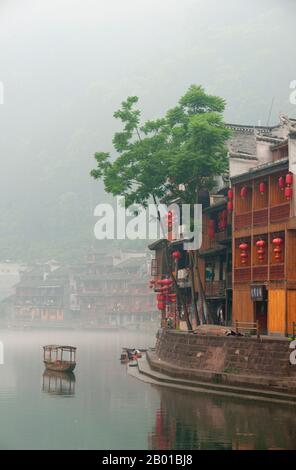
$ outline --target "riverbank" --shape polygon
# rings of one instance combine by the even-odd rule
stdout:
[[[260,338],[260,339],[241,337],[226,337],[210,335],[198,335],[168,330],[161,330],[157,342],[155,350],[150,350],[143,359],[138,361],[138,369],[131,373],[140,379],[150,383],[199,392],[217,394],[228,396],[260,400],[265,400],[296,405],[296,367],[290,364],[289,357],[291,352],[290,343],[286,338]]]

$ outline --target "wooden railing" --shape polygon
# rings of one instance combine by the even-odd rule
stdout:
[[[290,204],[289,202],[287,203],[281,204],[270,208],[270,223],[275,223],[288,219],[290,215]]]
[[[225,281],[221,280],[222,281],[206,281],[205,286],[205,295],[209,297],[221,297],[225,296],[225,289],[226,285]]]
[[[258,321],[254,322],[243,322],[235,321],[233,325],[233,326],[235,329],[236,333],[245,332],[243,331],[252,332],[252,330],[259,340],[260,338],[260,332],[259,323]]]
[[[265,209],[255,210],[253,213],[253,224],[254,226],[261,225],[267,225],[268,223],[268,210],[266,207]]]
[[[238,229],[251,226],[252,222],[252,212],[246,212],[248,213],[239,214],[235,214],[234,219],[234,226],[235,230],[239,230]]]
[[[251,226],[268,225],[268,211],[269,213],[269,223],[277,223],[289,219],[290,215],[290,202],[285,203],[277,205],[267,208],[256,210],[252,212],[248,212],[234,215],[234,229],[237,230]]]
[[[282,262],[282,264],[270,265],[270,280],[277,280],[284,279],[285,275],[285,266]]]
[[[260,281],[266,281],[268,277],[268,267],[267,265],[265,266],[254,266],[253,269],[253,280]]]
[[[251,280],[251,267],[247,267],[245,268],[235,268],[234,271],[234,282],[242,282]]]

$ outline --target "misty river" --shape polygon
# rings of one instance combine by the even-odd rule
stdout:
[[[255,449],[294,448],[296,440],[295,419],[295,409],[288,406],[270,404],[262,402],[257,403],[189,393],[146,384],[128,375],[126,365],[122,365],[119,360],[121,348],[126,346],[143,347],[154,346],[155,334],[139,332],[47,331],[23,331],[1,330],[0,339],[4,346],[4,364],[0,366],[0,417],[2,425],[0,429],[0,449],[195,449]],[[46,344],[69,344],[77,346],[77,366],[73,374],[59,377],[44,372],[41,347]]]

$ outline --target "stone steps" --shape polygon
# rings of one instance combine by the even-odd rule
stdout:
[[[224,384],[201,380],[196,379],[196,380],[174,377],[154,368],[158,365],[162,370],[167,366],[171,367],[171,366],[163,363],[163,361],[158,361],[156,357],[152,358],[151,353],[148,353],[149,361],[144,357],[138,360],[138,371],[140,376],[142,375],[150,379],[155,383],[161,385],[168,385],[183,389],[187,389],[195,392],[206,393],[219,394],[219,395],[267,401],[271,401],[275,403],[284,403],[296,406],[296,394],[290,393],[288,391],[262,388],[263,384],[261,382],[261,388],[252,387],[249,381],[248,386],[244,386],[237,384]],[[252,381],[255,377],[245,376],[244,378]]]

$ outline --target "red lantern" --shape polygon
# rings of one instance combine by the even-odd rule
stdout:
[[[228,200],[232,200],[233,198],[233,190],[230,188],[228,191],[227,196],[228,194]]]
[[[167,279],[158,280],[157,283],[164,286],[169,286],[171,285],[173,281],[169,279],[165,278]]]
[[[157,294],[156,298],[158,302],[162,302],[165,301],[165,296],[161,294]]]
[[[172,257],[176,260],[180,259],[181,257],[181,253],[179,251],[175,251],[172,253]]]
[[[259,191],[261,195],[264,195],[266,191],[266,184],[263,182],[262,181],[259,185]]]
[[[291,200],[292,199],[293,191],[292,187],[288,186],[285,189],[285,196],[287,200]]]
[[[248,188],[245,186],[244,185],[241,189],[240,196],[241,194],[241,198],[246,198],[248,193]]]
[[[285,180],[283,176],[281,176],[280,178],[279,176],[278,183],[281,190],[284,190],[285,184]]]
[[[241,262],[242,264],[246,264],[248,256],[247,249],[248,251],[248,244],[244,242],[239,245],[240,252],[241,250],[240,256]]]
[[[248,244],[244,242],[240,244],[239,247],[240,250],[245,251],[248,249]]]
[[[165,310],[165,303],[161,302],[160,301],[157,305],[157,308],[160,310]]]
[[[282,249],[283,239],[279,237],[277,237],[272,240],[273,245],[275,245],[275,248],[274,246],[273,250],[275,257],[276,261],[280,261],[281,259]]]
[[[228,212],[232,212],[233,210],[233,204],[232,200],[231,200],[227,202],[227,208]]]
[[[170,291],[168,290],[172,287],[168,285],[165,285],[158,288],[159,292]]]
[[[288,173],[286,176],[286,183],[289,187],[290,186],[293,184],[293,175],[292,173]]]
[[[257,252],[258,258],[261,263],[264,259],[265,252],[265,248],[266,242],[263,240],[259,240],[256,242]]]

